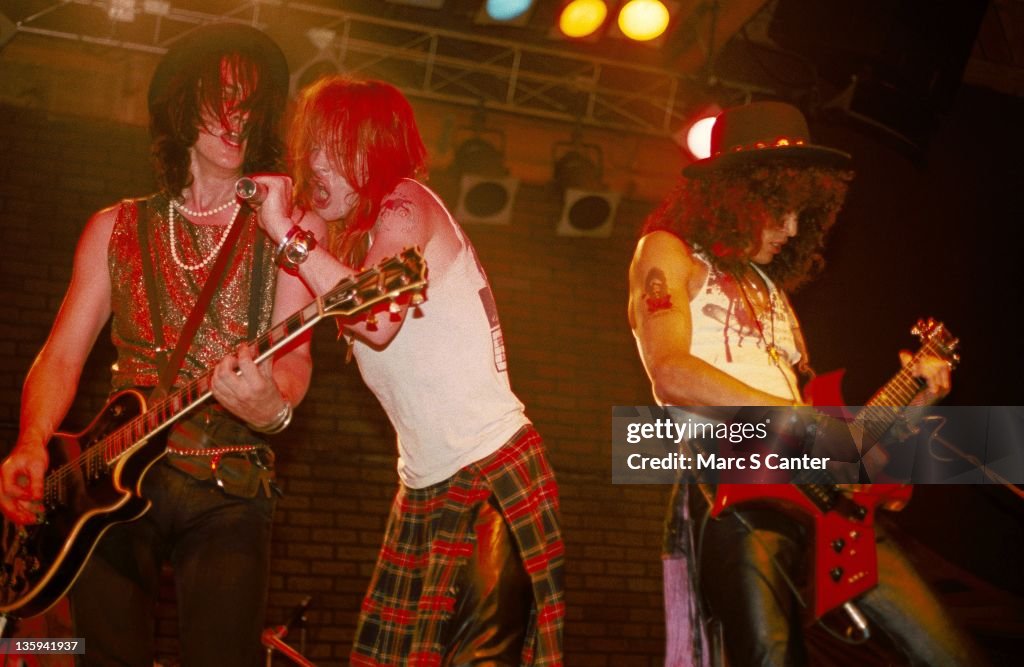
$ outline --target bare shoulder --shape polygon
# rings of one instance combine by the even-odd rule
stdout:
[[[79,247],[101,245],[105,248],[109,241],[115,225],[126,202],[119,202],[94,213],[87,222],[79,240]]]
[[[88,224],[90,226],[96,225],[101,226],[106,226],[112,228],[121,212],[123,208],[130,204],[127,202],[118,202],[107,207],[95,212],[90,218]]]
[[[419,245],[425,248],[429,243],[434,244],[454,236],[448,212],[443,205],[427,187],[412,179],[406,179],[401,181],[389,195],[383,199],[377,225],[377,232],[402,239],[405,245]]]
[[[631,266],[631,275],[637,272],[644,274],[654,265],[673,268],[674,272],[688,274],[696,268],[692,250],[688,244],[675,235],[668,232],[659,230],[645,235],[638,243],[634,254]]]

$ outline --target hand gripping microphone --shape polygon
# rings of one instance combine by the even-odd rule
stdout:
[[[248,203],[251,207],[256,208],[264,201],[268,193],[268,189],[266,185],[262,184],[247,176],[243,176],[235,183],[235,191],[237,196]]]

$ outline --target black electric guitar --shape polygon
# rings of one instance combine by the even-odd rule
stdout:
[[[140,495],[142,477],[166,452],[165,438],[153,437],[211,397],[211,371],[149,406],[140,392],[128,389],[113,395],[101,412],[83,432],[73,435],[57,433],[48,445],[49,465],[44,484],[44,515],[38,524],[20,526],[4,518],[0,538],[3,560],[0,564],[0,614],[25,618],[42,613],[59,600],[74,583],[102,534],[113,524],[139,519],[149,508],[151,503]],[[418,249],[407,249],[400,254],[347,279],[251,343],[258,363],[328,316],[350,318],[365,313],[371,323],[379,311],[397,312],[403,300],[415,307],[422,303],[427,282],[425,264]]]

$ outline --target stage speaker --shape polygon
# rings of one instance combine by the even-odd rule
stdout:
[[[587,237],[608,238],[612,233],[616,212],[621,199],[621,193],[610,191],[601,191],[567,188],[563,196],[563,208],[556,230],[556,235],[570,237]]]
[[[510,223],[513,202],[517,193],[520,181],[514,176],[490,177],[477,174],[468,173],[462,175],[460,182],[460,192],[454,216],[459,222],[466,223],[505,225]]]

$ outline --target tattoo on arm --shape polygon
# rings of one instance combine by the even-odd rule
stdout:
[[[668,292],[666,274],[660,269],[654,266],[648,272],[645,278],[644,285],[644,295],[648,314],[653,314],[660,311],[669,310],[673,307],[671,299],[671,294]]]

